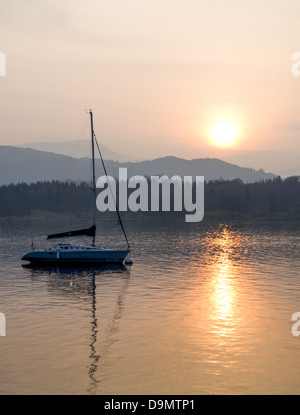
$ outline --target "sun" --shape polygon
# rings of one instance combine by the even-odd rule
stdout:
[[[233,124],[227,122],[223,122],[216,125],[212,128],[212,135],[213,143],[215,146],[222,147],[230,147],[234,146],[236,138],[236,130]]]

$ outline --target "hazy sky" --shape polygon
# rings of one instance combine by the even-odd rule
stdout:
[[[274,151],[281,156],[276,162],[286,166],[296,167],[300,148],[300,78],[292,74],[292,54],[300,50],[300,0],[109,0],[0,0],[0,51],[6,55],[6,77],[0,77],[0,115],[0,145],[12,145],[41,141],[62,141],[82,138],[82,131],[88,139],[88,117],[83,110],[93,108],[96,136],[107,146],[115,151],[141,158],[152,158],[169,154],[187,158],[210,157],[229,159],[233,153],[247,152],[254,167],[258,163],[268,170]],[[211,129],[224,120],[234,127],[236,136],[235,145],[230,149],[214,147]],[[267,151],[263,159],[255,158],[258,150]]]

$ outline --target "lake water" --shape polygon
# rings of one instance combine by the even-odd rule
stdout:
[[[0,312],[6,316],[6,336],[0,336],[0,394],[271,394],[300,394],[300,338],[292,334],[292,314],[300,311],[300,223],[268,223],[230,224],[204,223],[183,225],[179,226],[142,223],[127,225],[129,238],[134,244],[132,255],[134,264],[128,268],[78,269],[32,269],[22,267],[20,257],[30,250],[31,240],[43,248],[43,235],[56,230],[44,225],[0,223]],[[108,242],[113,241],[119,231],[116,227],[107,236]]]

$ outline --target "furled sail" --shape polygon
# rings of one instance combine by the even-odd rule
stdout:
[[[69,237],[84,236],[95,237],[96,227],[95,225],[94,225],[89,228],[72,231],[54,234],[49,235],[48,234],[47,239],[60,238]]]

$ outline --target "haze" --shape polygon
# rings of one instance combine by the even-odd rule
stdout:
[[[262,1],[254,0],[158,0],[116,0],[110,1],[84,0],[0,0],[1,51],[6,55],[6,77],[0,77],[1,145],[18,145],[29,142],[51,141],[56,142],[88,137],[87,116],[83,110],[93,108],[96,136],[114,151],[141,159],[170,155],[187,158],[215,157],[244,166],[279,172],[289,168],[299,168],[300,133],[300,78],[292,74],[292,54],[300,50],[300,3],[296,0]],[[210,136],[210,130],[223,121],[231,123],[236,131],[237,137],[234,147],[224,148],[215,146]]]

